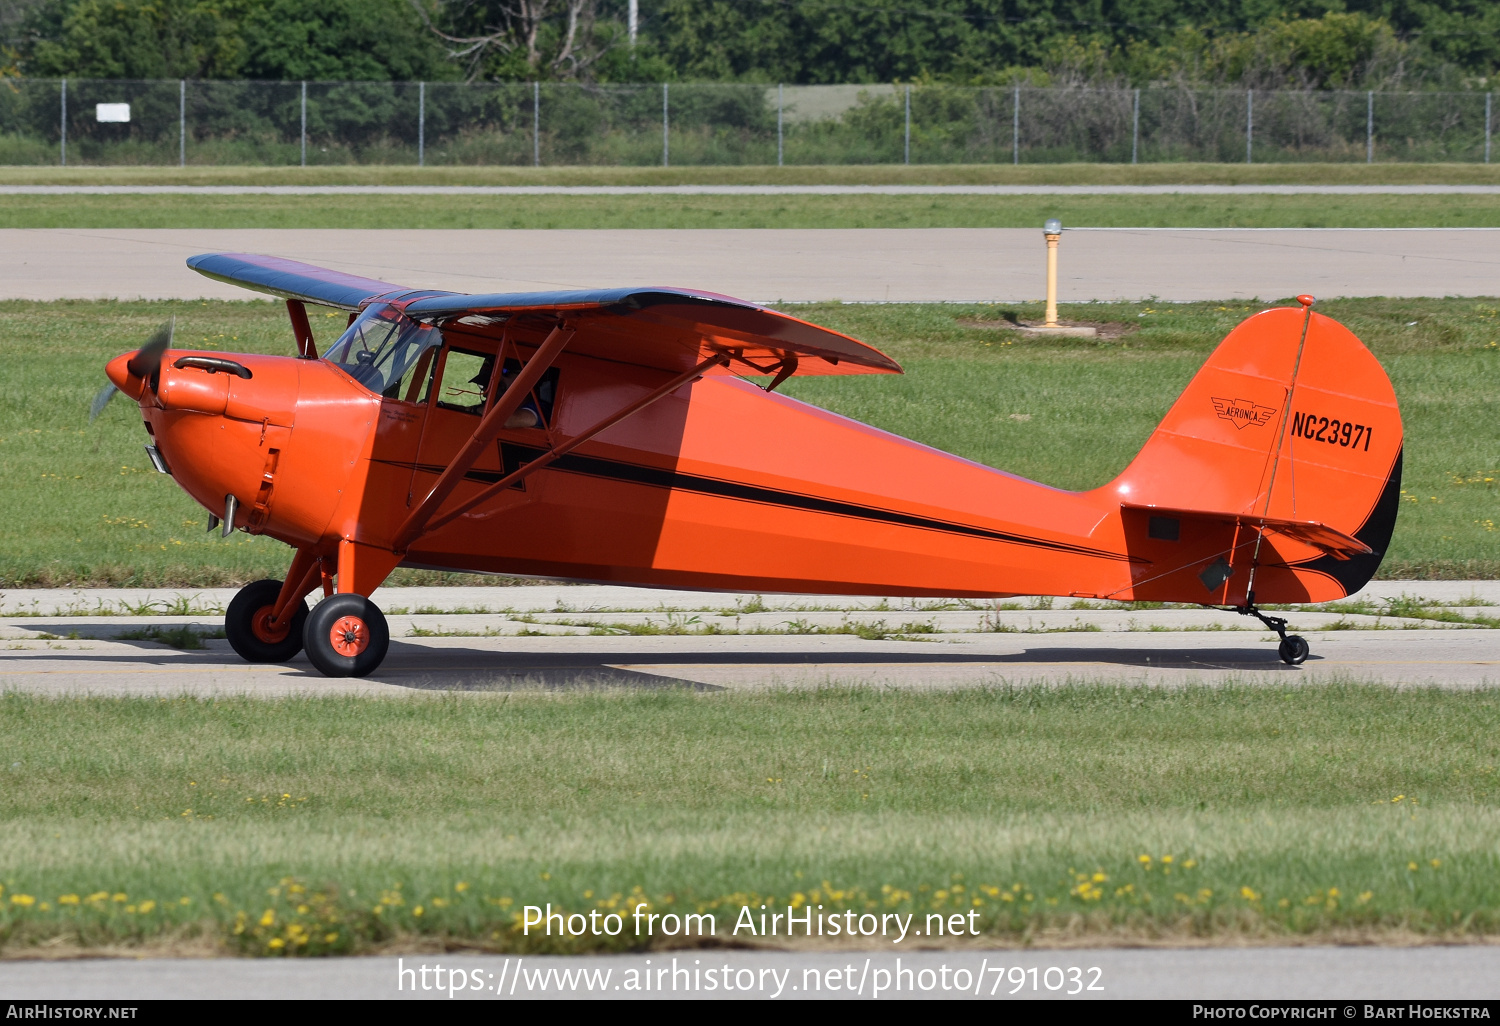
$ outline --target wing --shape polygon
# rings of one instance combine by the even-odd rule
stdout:
[[[783,313],[726,296],[672,288],[636,288],[477,295],[411,290],[395,285],[280,258],[239,254],[207,254],[189,258],[188,265],[206,276],[277,296],[353,311],[377,297],[396,304],[413,318],[488,335],[514,319],[525,322],[566,320],[577,331],[569,350],[679,373],[719,353],[731,357],[731,370],[743,374],[771,375],[778,380],[797,374],[902,373],[899,365],[885,354],[848,336]]]
[[[355,312],[372,298],[411,291],[404,287],[282,258],[246,254],[219,253],[194,256],[186,260],[189,267],[210,278],[276,296]]]
[[[539,315],[564,318],[579,329],[572,350],[680,372],[719,352],[731,356],[735,373],[785,376],[804,374],[901,373],[900,365],[883,353],[848,336],[783,313],[726,296],[672,288],[625,289],[482,295],[441,295],[415,299],[404,307],[409,317],[440,322],[469,318],[500,322],[512,318]]]

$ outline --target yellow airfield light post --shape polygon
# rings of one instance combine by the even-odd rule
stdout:
[[[1059,323],[1057,302],[1058,282],[1058,249],[1063,226],[1058,218],[1049,218],[1044,223],[1043,230],[1047,248],[1046,281],[1046,302],[1044,323],[1039,325],[1031,324],[1017,324],[1017,330],[1027,333],[1081,337],[1097,337],[1097,327],[1085,325],[1063,325]]]
[[[1044,236],[1046,240],[1047,252],[1046,277],[1046,305],[1044,326],[1052,328],[1058,327],[1057,294],[1057,277],[1058,251],[1062,226],[1058,218],[1049,218],[1044,224]]]

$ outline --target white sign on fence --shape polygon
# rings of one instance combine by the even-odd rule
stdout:
[[[96,118],[99,123],[128,123],[131,119],[130,103],[97,103],[96,108]]]

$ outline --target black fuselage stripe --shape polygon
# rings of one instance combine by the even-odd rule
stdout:
[[[548,468],[590,476],[764,504],[962,535],[1100,558],[1135,561],[1127,555],[939,520],[901,512],[695,475],[593,457],[570,454],[557,459]],[[523,462],[542,456],[543,450],[505,445]]]
[[[756,503],[960,535],[1083,556],[1130,562],[1150,562],[1139,557],[941,520],[906,513],[657,468],[570,453],[553,461],[546,469],[623,482],[684,491]],[[507,468],[523,464],[542,456],[546,450],[501,443],[502,459]],[[465,478],[490,484],[501,479],[500,472],[470,470]],[[443,466],[378,460],[393,465],[408,466],[417,471],[440,474]]]

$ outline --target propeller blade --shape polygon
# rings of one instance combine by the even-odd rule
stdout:
[[[156,379],[163,353],[170,346],[175,328],[175,316],[157,328],[131,359],[127,363],[127,369],[133,377],[144,379]]]
[[[108,403],[119,390],[113,383],[108,383],[98,392],[92,401],[90,408],[89,423],[94,422]]]

